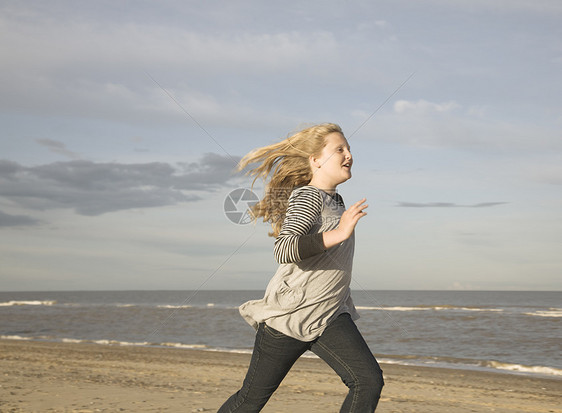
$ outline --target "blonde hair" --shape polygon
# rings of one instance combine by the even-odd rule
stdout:
[[[243,157],[239,164],[239,170],[243,169],[250,164],[259,163],[255,168],[249,170],[247,174],[255,177],[252,183],[252,187],[258,178],[262,178],[266,184],[264,197],[251,208],[254,221],[263,216],[263,222],[269,222],[274,230],[268,234],[275,237],[279,234],[285,215],[289,197],[293,189],[308,184],[312,178],[312,172],[309,161],[311,155],[319,156],[325,145],[325,136],[335,132],[344,134],[338,125],[330,123],[324,123],[304,129],[275,144],[255,149]]]

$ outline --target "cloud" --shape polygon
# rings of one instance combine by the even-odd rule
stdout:
[[[394,111],[399,114],[411,112],[418,114],[441,113],[450,112],[460,107],[460,105],[453,101],[446,102],[442,103],[436,103],[430,102],[426,100],[421,99],[417,101],[398,100],[398,101],[394,103]]]
[[[468,105],[451,100],[438,102],[421,99],[419,100],[400,100],[395,103],[392,111],[382,111],[374,122],[369,122],[361,131],[361,135],[374,139],[403,144],[411,146],[441,148],[475,152],[510,154],[523,154],[527,156],[531,153],[558,153],[562,147],[558,123],[554,121],[541,123],[529,122],[524,118],[507,120],[498,118],[494,109],[485,105]],[[357,110],[352,115],[358,119],[367,117],[368,113]]]
[[[174,165],[158,162],[139,164],[105,163],[95,163],[90,161],[78,160],[28,167],[9,161],[0,161],[0,191],[1,197],[21,207],[33,210],[44,210],[60,208],[73,210],[80,215],[95,216],[110,212],[129,209],[158,207],[196,201],[202,199],[199,192],[212,192],[226,185],[235,176],[231,173],[236,165],[231,157],[208,153],[195,163]]]
[[[477,10],[488,12],[508,11],[526,13],[532,12],[538,14],[549,15],[562,13],[562,4],[557,0],[543,0],[530,2],[525,0],[497,0],[493,2],[482,0],[465,0],[452,2],[445,0],[430,0],[431,3],[445,7],[453,7],[457,9],[464,8],[473,12]]]
[[[41,221],[31,217],[23,215],[13,215],[5,213],[2,211],[0,211],[0,227],[28,226],[32,226],[37,225],[41,223]]]
[[[55,153],[60,154],[66,157],[73,159],[81,159],[80,155],[67,149],[65,144],[61,142],[55,140],[49,139],[36,139],[36,142],[43,146],[47,148],[51,151]]]
[[[256,85],[272,86],[272,80],[279,74],[291,74],[301,76],[308,72],[322,77],[326,72],[325,65],[319,63],[327,56],[336,55],[340,44],[329,31],[264,33],[240,32],[206,33],[189,24],[178,26],[160,24],[158,19],[120,22],[110,19],[96,20],[89,16],[80,16],[79,8],[75,11],[80,18],[68,17],[64,24],[47,9],[44,14],[13,5],[0,20],[0,37],[3,43],[11,46],[4,50],[3,76],[0,80],[0,91],[3,96],[0,108],[10,111],[16,110],[51,115],[73,115],[94,118],[145,121],[149,118],[157,121],[186,120],[170,100],[146,75],[147,71],[163,84],[198,119],[211,119],[215,123],[231,122],[237,118],[256,119],[263,109],[250,95],[263,95],[265,88]],[[337,65],[343,71],[343,62]]]
[[[469,205],[465,205],[453,203],[441,202],[420,203],[410,202],[398,202],[396,207],[424,208],[478,208],[491,207],[499,205],[507,204],[509,202],[488,202],[480,203]]]

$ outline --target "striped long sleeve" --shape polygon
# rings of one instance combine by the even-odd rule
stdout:
[[[323,201],[318,189],[310,186],[305,186],[293,191],[288,201],[288,205],[285,218],[280,232],[275,241],[274,252],[274,256],[278,263],[286,263],[299,262],[309,257],[325,252],[322,233],[309,233],[315,223],[319,223],[321,217],[323,205]]]

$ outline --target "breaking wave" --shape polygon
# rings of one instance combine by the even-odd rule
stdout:
[[[41,301],[37,300],[33,300],[31,301],[16,301],[0,302],[0,306],[26,306],[24,305],[33,306],[51,306],[58,303],[54,300],[49,300]]]
[[[434,305],[432,306],[421,305],[417,306],[387,306],[389,307],[381,306],[357,306],[357,310],[374,311],[378,310],[381,311],[402,311],[406,312],[409,311],[459,311],[482,312],[503,312],[503,309],[493,308],[467,307],[456,306],[448,305]]]
[[[549,310],[541,311],[529,312],[523,313],[526,315],[544,317],[554,317],[559,318],[557,317],[562,317],[562,308],[550,308]]]

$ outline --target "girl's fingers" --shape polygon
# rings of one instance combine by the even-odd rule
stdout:
[[[367,198],[363,198],[352,205],[349,209],[344,212],[342,219],[346,221],[349,219],[349,223],[354,227],[357,224],[358,220],[368,214],[365,210],[368,206],[368,204],[364,204]]]
[[[366,198],[363,198],[363,199],[359,201],[352,205],[353,206],[349,209],[353,208],[357,209],[362,210],[368,207],[368,204],[364,204],[364,203],[366,200]]]
[[[350,206],[348,209],[349,210],[357,209],[365,206],[361,205],[361,204],[365,202],[365,199],[362,200],[357,202]]]

